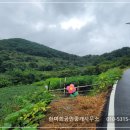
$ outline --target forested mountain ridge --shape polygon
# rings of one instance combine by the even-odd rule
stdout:
[[[88,55],[81,57],[83,58],[90,61],[92,63],[96,64],[100,63],[104,61],[108,61],[119,60],[121,58],[126,57],[130,57],[130,47],[123,47],[123,48],[115,50],[111,52],[102,54],[103,55]],[[94,60],[95,62],[96,63],[93,62]]]
[[[54,77],[68,77],[78,75],[96,75],[109,69],[115,67],[119,67],[124,68],[130,65],[130,49],[129,47],[125,47],[102,55],[94,55],[80,56],[74,55],[59,51],[40,44],[26,40],[18,38],[14,38],[12,39],[8,39],[0,40],[0,87],[3,87],[11,85],[20,84],[26,84],[35,82],[49,78]]]
[[[18,38],[11,38],[13,39],[8,39],[0,40],[0,50],[8,50],[12,51],[23,52],[23,53],[32,55],[45,57],[50,58],[50,57],[53,58],[51,57],[66,59],[75,59],[80,57],[75,55],[74,55],[59,51],[48,47],[44,45],[29,41],[24,39]]]
[[[130,48],[128,47],[124,47],[120,49],[113,51],[109,53],[105,53],[101,55],[90,55],[82,56],[82,57],[77,55],[69,54],[68,53],[53,49],[42,44],[37,44],[39,43],[29,41],[24,39],[18,38],[11,38],[13,39],[8,39],[0,40],[0,51],[2,50],[13,51],[20,52],[25,54],[29,54],[30,55],[43,57],[50,58],[59,58],[65,60],[71,61],[73,62],[78,60],[80,64],[94,64],[94,65],[105,60],[114,60],[118,58],[126,56],[130,56]]]

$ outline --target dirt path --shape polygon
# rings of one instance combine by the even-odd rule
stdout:
[[[45,127],[40,129],[47,129],[48,127],[52,129],[50,130],[61,130],[61,127],[68,127],[63,129],[66,130],[71,129],[75,127],[76,127],[76,130],[80,129],[81,130],[86,130],[86,128],[89,127],[94,127],[92,128],[88,128],[87,130],[96,130],[96,124],[99,120],[101,116],[101,113],[106,102],[106,98],[108,94],[107,92],[104,92],[96,96],[90,97],[92,96],[79,96],[75,98],[64,98],[57,101],[53,102],[50,104],[50,108],[47,113],[46,118],[40,123],[40,127]]]

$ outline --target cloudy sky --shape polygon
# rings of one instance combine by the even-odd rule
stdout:
[[[79,55],[96,54],[101,54],[105,52],[109,52],[116,49],[126,46],[130,46],[130,25],[124,23],[130,22],[130,1],[111,0],[103,2],[98,0],[93,0],[89,1],[85,0],[78,0],[72,1],[68,0],[69,2],[62,0],[51,0],[53,1],[45,0],[13,0],[0,0],[0,39],[11,38],[24,38],[28,40],[34,41],[56,49],[70,53]]]

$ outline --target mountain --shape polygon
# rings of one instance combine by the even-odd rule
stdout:
[[[100,64],[107,61],[112,61],[120,59],[118,58],[126,57],[130,57],[130,48],[128,47],[124,47],[120,49],[116,50],[113,51],[109,53],[105,53],[101,55],[93,55],[79,56],[71,54],[66,53],[61,51],[56,50],[41,44],[35,43],[37,42],[32,42],[24,39],[18,38],[11,38],[13,39],[8,39],[0,40],[0,51],[17,52],[18,54],[21,53],[25,55],[36,56],[37,56],[49,59],[59,59],[63,61],[68,61],[68,66],[70,63],[77,66],[94,65]]]
[[[111,52],[100,55],[88,55],[80,57],[80,56],[70,54],[56,50],[40,44],[23,39],[17,38],[11,38],[13,39],[8,39],[0,40],[0,87],[3,87],[11,85],[20,84],[26,84],[35,82],[43,80],[48,78],[55,77],[68,77],[78,75],[96,75],[106,71],[107,70],[111,68],[118,67],[124,68],[130,66],[130,49],[129,47],[125,47]]]
[[[116,50],[113,51],[109,53],[106,53],[100,56],[103,57],[108,60],[116,59],[117,58],[127,56],[129,57],[130,55],[130,48],[128,47],[123,47],[123,48]]]
[[[115,61],[116,59],[116,61],[120,59],[121,58],[127,57],[128,59],[130,56],[130,48],[128,47],[123,47],[123,48],[115,50],[109,53],[105,53],[101,55],[89,55],[81,57],[83,58],[83,59],[88,61],[90,63],[94,65],[100,64],[101,63],[105,61],[105,62],[108,61]]]
[[[11,38],[13,39],[8,39],[0,40],[0,50],[7,50],[20,52],[31,55],[40,56],[50,58],[54,57],[57,58],[68,59],[66,60],[70,59],[70,60],[81,58],[78,56],[74,55],[59,51],[48,47],[44,45],[29,41],[24,39],[18,38]]]

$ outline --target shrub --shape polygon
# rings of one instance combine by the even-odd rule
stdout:
[[[29,104],[24,108],[7,116],[5,119],[4,128],[7,124],[11,127],[24,127],[26,126],[33,127],[31,126],[36,127],[38,126],[38,121],[44,117],[46,116],[44,114],[48,107],[47,107],[45,102],[39,102],[35,104]]]
[[[12,84],[8,76],[6,75],[0,75],[0,88],[5,87],[6,87]]]
[[[47,85],[47,87],[48,85],[50,89],[64,88],[64,84],[65,85],[73,83],[76,85],[74,86],[83,85],[88,85],[93,84],[93,80],[98,76],[94,75],[90,76],[86,75],[87,76],[76,76],[72,77],[60,78],[50,78],[44,81],[37,82],[32,85],[42,86],[43,86],[43,87]]]
[[[60,81],[62,84],[63,85],[63,79],[61,78],[50,78],[46,80],[45,79],[45,84],[49,86],[51,90],[52,89],[60,88]],[[61,80],[62,80],[62,81],[61,81]]]
[[[116,80],[120,79],[122,74],[122,70],[118,68],[113,68],[115,69],[110,69],[107,71],[103,73],[101,73],[95,82],[95,84],[98,84],[99,86],[100,87],[95,89],[99,91],[99,92],[105,90],[107,90],[108,87],[113,85],[114,84]]]
[[[55,97],[47,91],[43,90],[45,89],[40,89],[40,90],[29,94],[25,97],[20,96],[16,97],[16,102],[20,105],[21,109],[16,112],[12,113],[8,115],[7,116],[4,121],[4,127],[10,127],[8,128],[15,127],[34,127],[36,128],[39,124],[40,119],[44,118],[45,116],[45,114],[46,110],[50,107],[46,106],[51,102],[51,100]]]

